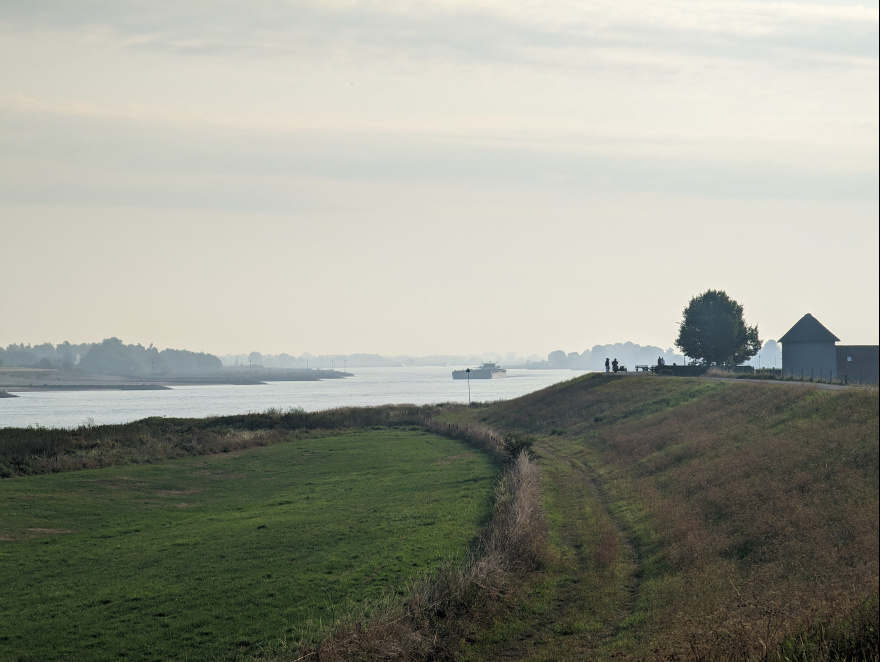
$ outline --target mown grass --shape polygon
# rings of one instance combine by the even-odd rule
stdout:
[[[491,459],[453,440],[418,430],[383,430],[301,439],[241,452],[205,456],[146,466],[127,466],[0,480],[0,660],[90,659],[245,659],[310,633],[321,634],[320,621],[331,623],[353,603],[361,603],[401,589],[410,579],[463,553],[489,514],[496,468]]]
[[[285,645],[268,653],[267,659],[330,662],[374,662],[380,660],[425,660],[458,659],[475,633],[491,632],[508,621],[503,616],[513,597],[521,595],[520,584],[531,572],[543,565],[546,553],[546,524],[542,507],[540,475],[529,451],[530,440],[516,436],[501,438],[485,427],[471,422],[457,423],[429,419],[428,427],[465,440],[471,445],[485,450],[502,461],[504,466],[495,487],[491,518],[469,549],[466,558],[446,563],[435,571],[421,575],[400,594],[339,618],[316,645]]]

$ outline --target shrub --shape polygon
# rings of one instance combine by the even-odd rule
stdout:
[[[536,441],[535,437],[516,433],[508,433],[504,438],[502,449],[503,457],[503,461],[507,463],[513,462],[517,460],[521,454],[525,453],[529,458],[534,459],[535,456],[533,448]]]

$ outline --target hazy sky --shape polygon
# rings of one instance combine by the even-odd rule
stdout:
[[[878,343],[878,2],[723,2],[668,0],[366,2],[5,0],[0,5],[0,342],[90,342],[113,336],[135,343],[215,352],[412,354],[577,351],[620,340],[671,347],[688,299],[709,288],[722,289],[740,302],[765,339],[778,338],[809,311],[847,344]]]

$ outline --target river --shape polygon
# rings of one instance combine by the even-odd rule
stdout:
[[[176,386],[169,390],[121,391],[73,391],[19,392],[17,398],[0,398],[0,427],[18,427],[39,426],[54,428],[67,428],[87,424],[123,423],[151,416],[182,417],[200,417],[265,411],[270,408],[301,408],[306,411],[316,411],[344,406],[372,406],[403,403],[424,404],[447,402],[468,403],[468,381],[452,380],[450,367],[352,368],[353,377],[320,381],[286,382],[269,382],[264,385],[218,385]],[[475,402],[511,399],[584,374],[585,371],[510,369],[506,378],[487,380],[470,380],[470,398]]]

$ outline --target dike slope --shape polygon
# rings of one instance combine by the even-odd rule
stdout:
[[[663,377],[617,378],[591,374],[515,400],[468,410],[465,415],[506,435],[531,436],[542,472],[553,559],[525,583],[522,593],[490,631],[466,643],[462,660],[745,659],[877,659],[878,535],[878,390],[848,389],[833,391],[777,385]]]

